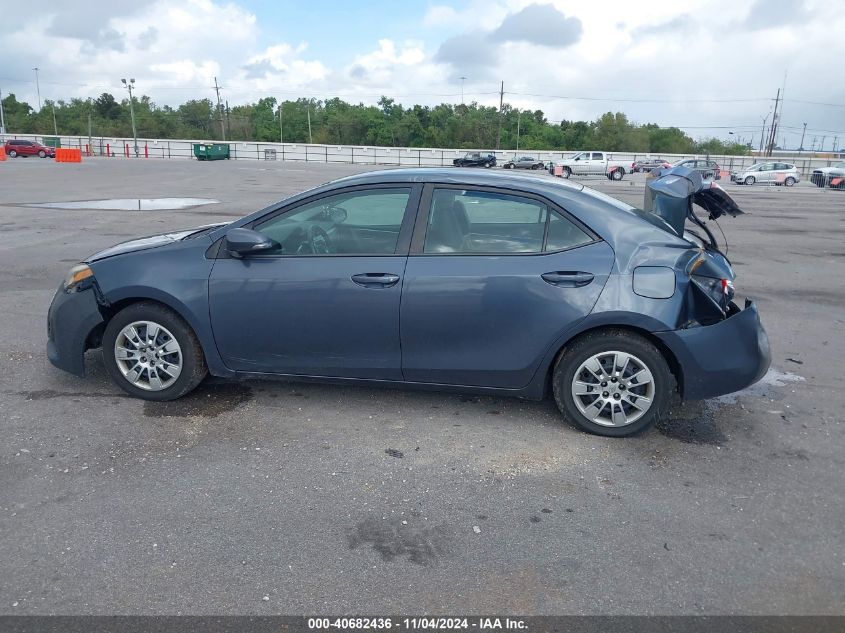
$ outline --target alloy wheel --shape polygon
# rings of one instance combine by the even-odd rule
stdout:
[[[150,321],[136,321],[128,325],[121,330],[116,339],[113,352],[117,367],[128,382],[138,388],[150,391],[160,391],[168,388],[177,380],[182,370],[183,360],[181,347],[172,333],[160,324]]]
[[[650,409],[655,398],[655,385],[652,373],[644,362],[632,354],[619,351],[606,351],[592,356],[582,363],[574,374],[571,386],[573,400],[581,414],[591,421],[602,426],[613,427],[620,427],[632,424],[642,417]]]

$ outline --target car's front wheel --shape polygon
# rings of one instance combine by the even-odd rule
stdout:
[[[744,184],[749,185],[753,185],[756,181],[755,177],[751,176],[747,176],[744,180]]]
[[[38,155],[39,157],[44,158],[47,156],[46,151],[42,150],[39,150]]]
[[[164,401],[178,398],[194,389],[206,375],[207,369],[201,346],[190,326],[177,314],[168,308],[157,303],[143,302],[128,306],[113,317],[105,328],[102,345],[104,363],[109,373],[118,386],[132,396],[147,400]]]
[[[555,365],[552,382],[555,401],[564,417],[586,431],[600,435],[615,437],[629,436],[642,431],[657,422],[664,413],[675,385],[669,366],[661,353],[651,342],[640,336],[624,330],[601,330],[583,335],[565,348]]]

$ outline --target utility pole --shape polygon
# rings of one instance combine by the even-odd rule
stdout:
[[[780,89],[778,89],[773,113],[772,121],[769,138],[766,149],[766,157],[771,157],[776,138],[778,119],[778,106],[780,99]]]
[[[521,112],[521,110],[518,110],[518,118],[517,131],[516,148],[517,153],[519,149],[520,132]]]
[[[309,140],[309,144],[313,144],[311,125],[310,114],[310,102],[307,106],[307,118],[308,126]]]
[[[496,150],[500,150],[500,145],[502,122],[503,99],[504,91],[504,85],[502,80],[501,84],[500,95],[500,104],[498,122],[498,126],[496,146]]]
[[[58,137],[57,124],[55,110],[55,106],[54,102],[51,101],[52,117],[53,117],[54,127],[54,136]]]
[[[88,102],[89,106],[88,117],[88,146],[89,152],[93,153],[92,136],[92,102],[89,96]]]
[[[35,67],[32,69],[35,73],[36,83],[38,99],[39,111],[40,112],[42,106],[41,105],[41,98],[40,91],[39,74],[38,76],[39,68]]]
[[[217,98],[217,107],[221,130],[221,140],[225,141],[225,133],[222,107],[220,99],[220,90],[222,87],[218,85],[217,79],[215,75],[214,80],[215,85],[214,86],[216,92]]]
[[[121,81],[128,90],[129,94],[130,112],[133,136],[134,144],[134,152],[137,159],[139,156],[139,150],[137,138],[137,133],[135,121],[132,89],[135,83],[135,79],[131,78],[128,83],[124,77]]]
[[[823,135],[822,138],[819,148],[820,152],[823,152],[824,150],[824,145],[826,137],[826,135]]]
[[[280,143],[283,144],[283,103],[285,102],[281,101],[279,107],[279,111],[280,133]]]
[[[804,121],[803,126],[801,141],[799,147],[799,153],[803,151],[803,144],[805,136],[807,125],[806,121],[805,123]]]

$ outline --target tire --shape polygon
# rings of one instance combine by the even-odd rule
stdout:
[[[612,172],[611,173],[610,178],[615,181],[620,181],[623,179],[624,175],[624,171],[621,169],[617,169]]]
[[[749,185],[749,186],[755,184],[756,180],[754,176],[747,176],[744,180],[744,184]]]
[[[164,401],[177,399],[194,389],[207,374],[207,368],[200,343],[190,326],[175,312],[161,304],[150,302],[142,302],[128,306],[115,315],[108,323],[104,332],[102,346],[104,365],[115,383],[129,395],[145,400]],[[141,367],[141,361],[146,361],[149,349],[132,343],[125,331],[130,325],[135,326],[133,337],[137,343],[145,342],[150,332],[149,324],[158,326],[157,351],[163,349],[162,355],[156,359],[152,375],[146,362],[133,383],[131,379],[135,368]],[[123,349],[123,355],[131,349],[131,357],[117,358],[117,348]],[[177,364],[178,359],[180,370],[175,377],[169,374]],[[178,349],[178,355],[172,351],[174,338]],[[156,388],[155,379],[161,383],[160,388]]]
[[[625,330],[607,329],[586,333],[564,348],[556,363],[552,379],[554,399],[564,418],[587,432],[608,437],[623,437],[640,433],[657,422],[666,411],[670,398],[675,389],[675,380],[664,357],[654,345],[643,337]],[[607,377],[622,365],[623,354],[627,357],[622,372],[623,379],[611,378],[602,382],[597,376]],[[584,368],[588,363],[594,366],[596,361],[600,369],[594,375]],[[651,380],[636,378],[634,373],[646,370]],[[574,395],[575,390],[585,390],[583,395]],[[643,412],[643,404],[646,399],[651,400]],[[593,401],[602,405],[593,410]],[[594,417],[588,416],[589,412],[596,412]]]
[[[485,162],[484,165],[485,168],[489,168],[493,167],[493,163],[488,161],[489,162]]]
[[[568,179],[569,179],[572,173],[571,169],[568,167],[564,166],[562,169],[562,177]]]
[[[46,152],[43,150],[39,150],[38,155],[41,158],[46,158]]]
[[[16,150],[10,150],[8,155],[10,158],[14,158],[18,156],[18,154]]]
[[[533,170],[537,170],[539,169],[539,165],[535,165],[537,164],[531,166],[532,171]]]
[[[507,164],[503,166],[507,169],[514,169],[515,165],[510,163]]]
[[[784,185],[787,187],[793,187],[796,181],[793,177],[788,177],[784,180]]]

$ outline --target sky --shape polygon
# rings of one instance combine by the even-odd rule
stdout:
[[[518,108],[543,111],[550,121],[592,119],[607,111],[623,111],[635,122],[682,127],[692,136],[759,142],[764,117],[770,116],[779,87],[785,94],[779,144],[798,148],[804,123],[808,123],[804,147],[845,147],[845,82],[841,71],[845,52],[845,11],[831,11],[830,0],[689,0],[677,2],[586,2],[582,0],[437,0],[415,2],[300,0],[0,0],[3,45],[0,51],[0,90],[37,106],[35,66],[38,72],[42,100],[112,94],[126,97],[120,78],[135,78],[137,91],[161,105],[176,105],[190,98],[214,98],[214,77],[222,87],[221,97],[232,105],[270,96],[280,99],[340,97],[350,102],[374,103],[384,94],[405,105],[466,101],[498,106],[500,83],[504,81],[505,101]]]

